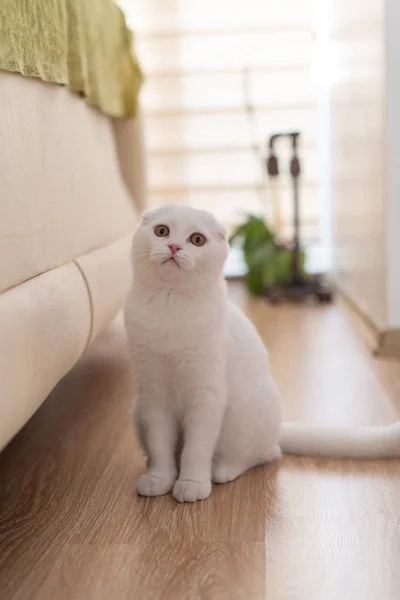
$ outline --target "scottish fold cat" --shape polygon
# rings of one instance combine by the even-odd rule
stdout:
[[[400,456],[400,422],[388,426],[356,429],[281,422],[279,394],[270,372],[267,352],[256,330],[244,314],[229,302],[222,270],[229,251],[225,228],[209,213],[184,206],[166,206],[145,214],[134,236],[132,248],[133,283],[125,304],[125,322],[130,352],[134,367],[136,392],[134,407],[134,419],[139,440],[147,457],[147,470],[137,481],[137,493],[146,496],[162,495],[171,491],[179,502],[192,502],[208,498],[213,484],[231,481],[253,467],[279,459],[282,452],[330,457],[374,458]]]

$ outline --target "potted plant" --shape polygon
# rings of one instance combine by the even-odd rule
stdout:
[[[250,214],[244,223],[238,226],[229,239],[229,244],[236,244],[241,247],[247,268],[246,282],[250,292],[255,295],[263,295],[266,290],[272,288],[286,286],[293,283],[293,272],[294,251],[292,247],[278,242],[276,236],[263,218],[255,215]],[[305,252],[301,249],[298,262],[299,274],[305,278]]]

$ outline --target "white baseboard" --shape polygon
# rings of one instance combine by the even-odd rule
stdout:
[[[338,295],[337,301],[340,308],[350,320],[373,354],[377,356],[388,357],[400,357],[400,329],[389,329],[376,321],[362,302],[347,287],[340,279],[332,275],[329,278]]]

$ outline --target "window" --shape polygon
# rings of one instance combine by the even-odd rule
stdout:
[[[137,50],[147,79],[141,96],[145,115],[149,156],[150,201],[153,206],[166,202],[183,203],[211,210],[229,227],[233,227],[246,212],[269,213],[270,193],[263,160],[268,136],[279,131],[300,130],[301,136],[300,156],[302,163],[301,206],[303,239],[320,242],[321,232],[319,213],[320,183],[318,176],[317,127],[317,92],[313,77],[313,59],[315,51],[315,37],[309,0],[121,0],[120,4],[127,14],[129,24],[135,32]],[[288,172],[289,148],[282,140],[280,152],[282,171],[279,193],[285,236],[291,236],[292,204],[291,184]]]

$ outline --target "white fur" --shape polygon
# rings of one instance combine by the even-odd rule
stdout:
[[[149,496],[165,494],[171,490],[178,501],[196,501],[210,496],[212,482],[223,483],[232,480],[254,466],[278,459],[282,451],[327,456],[375,457],[400,455],[400,424],[387,427],[356,430],[341,428],[306,427],[294,424],[285,424],[281,430],[279,395],[269,370],[267,353],[257,331],[243,313],[228,302],[226,288],[222,273],[228,250],[225,231],[211,214],[190,208],[167,206],[146,214],[134,237],[132,252],[134,280],[125,306],[125,320],[130,350],[135,372],[136,396],[134,410],[134,418],[139,439],[148,458],[148,469],[137,481],[138,494]],[[189,240],[194,232],[203,234],[208,239],[204,246],[196,247]],[[169,237],[156,237],[154,229],[159,224],[169,226]],[[179,244],[182,249],[174,255],[176,262],[169,260],[171,252],[167,244]]]

